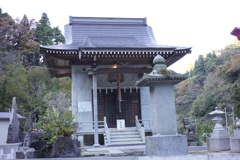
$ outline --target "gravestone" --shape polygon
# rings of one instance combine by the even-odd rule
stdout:
[[[12,108],[10,116],[10,121],[8,130],[7,143],[15,143],[19,142],[19,122],[17,114],[17,110],[16,97],[13,97],[12,104]]]
[[[8,128],[7,139],[6,144],[1,144],[0,147],[0,159],[16,159],[16,153],[18,150],[21,144],[22,143],[18,143],[19,141],[19,118],[25,118],[17,114],[17,110],[18,110],[16,101],[16,97],[13,97],[12,102],[12,106],[9,118],[9,124]]]
[[[174,85],[186,79],[187,77],[186,75],[182,75],[170,70],[168,70],[163,57],[157,54],[153,61],[154,66],[152,72],[148,74],[145,73],[141,79],[135,84],[140,87],[149,86],[150,90],[152,118],[151,120],[152,124],[152,130],[153,136],[146,137],[146,155],[149,156],[174,155],[184,155],[188,154],[187,139],[186,135],[178,135],[177,130],[176,111],[175,106],[174,89]]]

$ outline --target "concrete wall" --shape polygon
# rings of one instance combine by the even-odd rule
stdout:
[[[73,65],[72,68],[72,112],[75,117],[76,115],[76,121],[79,122],[93,121],[92,114],[92,95],[91,90],[92,84],[92,80],[93,79],[89,78],[88,72],[87,72],[84,70],[90,66],[81,66]],[[92,125],[87,123],[80,123],[80,128],[78,129],[85,130],[90,130],[92,129]]]
[[[0,137],[0,144],[5,144],[7,142],[7,138],[9,123],[9,119],[0,119],[0,127],[1,131],[0,134],[1,132]]]

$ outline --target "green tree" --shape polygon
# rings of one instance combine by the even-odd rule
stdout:
[[[233,84],[231,88],[231,98],[234,108],[235,116],[240,118],[240,82],[237,83],[237,82]]]
[[[25,113],[25,108],[27,93],[27,86],[26,71],[25,69],[19,61],[18,63],[14,64],[10,64],[6,66],[6,74],[0,77],[0,110],[3,111],[7,111],[10,109],[12,101],[12,97],[17,97],[19,107],[18,107],[21,113]]]
[[[48,17],[46,13],[43,13],[41,18],[38,23],[35,31],[36,37],[35,41],[36,41],[42,45],[46,45],[44,46],[51,45],[55,45],[60,44],[65,42],[63,35],[62,36],[61,32],[58,27],[52,28]]]
[[[44,100],[44,97],[52,87],[51,84],[51,79],[49,74],[46,69],[44,69],[32,68],[29,72],[27,76],[28,89],[29,99],[29,103],[28,103],[30,111],[36,108],[38,108],[39,109],[41,113],[44,113],[46,111],[47,107],[47,105]]]
[[[196,82],[201,84],[202,86],[203,84],[203,83],[205,76],[205,72],[206,74],[205,69],[204,57],[201,55],[199,55],[198,59],[195,61],[194,68],[192,72],[192,76],[196,76],[195,82],[196,80]]]
[[[34,42],[35,36],[35,30],[31,29],[35,24],[34,20],[28,20],[27,16],[25,14],[23,18],[18,24],[19,36],[18,49],[17,47],[18,52],[22,57],[23,65],[26,66],[34,66],[39,65],[40,58],[39,55],[39,43],[35,41]]]
[[[214,71],[217,66],[218,59],[216,55],[214,54],[216,53],[208,53],[205,59],[204,65],[204,69],[206,73],[206,74]]]

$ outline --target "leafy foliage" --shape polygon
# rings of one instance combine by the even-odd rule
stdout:
[[[196,135],[199,141],[199,144],[207,138],[201,135],[208,135],[207,133],[211,132],[212,124],[210,117],[208,113],[214,110],[215,106],[223,110],[227,106],[227,115],[232,112],[231,106],[234,106],[235,117],[240,117],[240,75],[240,41],[236,41],[231,44],[226,46],[224,50],[218,51],[221,54],[216,55],[216,51],[209,53],[205,56],[201,55],[199,57],[196,61],[194,67],[190,72],[190,77],[186,80],[180,83],[176,87],[176,98],[177,118],[180,123],[184,117],[188,116],[197,126],[196,131]],[[230,121],[230,125],[233,125],[232,121]],[[228,117],[231,119],[233,117]]]
[[[50,22],[48,17],[46,13],[43,13],[41,18],[37,25],[35,33],[36,38],[35,40],[42,45],[46,45],[44,46],[51,45],[55,45],[60,44],[65,42],[65,40],[58,27],[51,28]]]
[[[8,111],[11,105],[12,99],[12,97],[18,97],[19,107],[20,111],[22,109],[23,113],[25,111],[24,106],[23,106],[26,101],[27,94],[27,90],[28,86],[27,87],[26,71],[25,69],[20,62],[17,62],[19,63],[6,65],[6,71],[5,75],[1,76],[0,79],[0,110],[3,111]]]
[[[64,43],[64,39],[58,27],[51,28],[49,19],[44,12],[42,19],[37,24],[34,19],[29,20],[25,14],[22,19],[14,19],[9,15],[0,9],[0,111],[7,111],[10,109],[13,96],[17,98],[20,114],[27,117],[30,111],[37,108],[41,111],[41,115],[45,113],[47,109],[53,106],[57,108],[65,108],[62,106],[70,106],[71,93],[70,95],[71,87],[71,78],[60,78],[62,79],[51,78],[46,68],[40,62],[40,48],[39,50],[40,43],[36,40],[41,37],[36,33],[41,25],[46,27],[46,29],[51,31],[50,33],[52,44]],[[61,102],[61,105],[52,100]],[[42,35],[45,36],[46,32]]]
[[[41,121],[35,124],[35,126],[39,131],[43,131],[44,134],[43,135],[42,139],[45,140],[49,140],[47,144],[49,145],[47,146],[51,146],[55,139],[60,136],[71,136],[76,129],[77,125],[74,121],[73,123],[74,116],[73,116],[70,111],[66,111],[62,113],[61,113],[57,110],[56,110],[53,112],[49,110],[48,110],[45,115],[41,117]]]

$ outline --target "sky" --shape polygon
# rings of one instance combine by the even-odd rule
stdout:
[[[192,53],[186,56],[171,66],[169,68],[177,72],[183,73],[193,64],[200,54],[206,54],[213,51],[222,49],[227,45],[233,42],[236,38],[229,33],[236,27],[240,27],[240,19],[239,12],[240,0],[69,0],[65,1],[55,0],[0,0],[0,8],[2,8],[3,12],[6,12],[14,18],[22,18],[25,13],[29,19],[40,20],[43,12],[47,13],[52,27],[58,26],[64,35],[64,25],[69,23],[69,16],[90,17],[113,17],[136,18],[147,18],[147,24],[151,26],[156,40],[159,45],[164,45],[188,47],[192,47]]]

